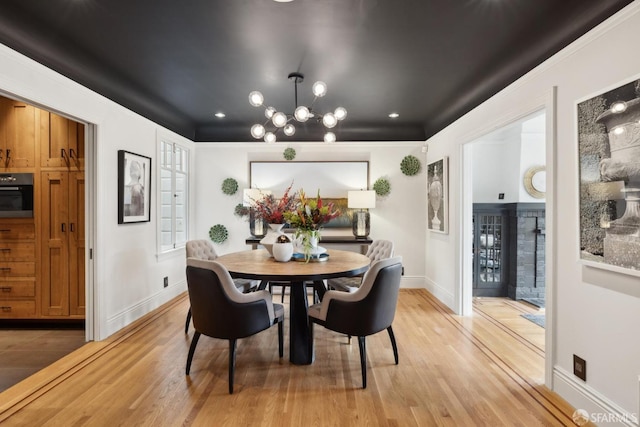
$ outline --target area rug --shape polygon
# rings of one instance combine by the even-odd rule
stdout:
[[[528,320],[529,320],[534,323],[543,328],[545,328],[545,315],[543,314],[522,314],[521,316]]]
[[[537,307],[541,308],[545,308],[545,299],[543,298],[524,298],[521,300],[529,303]]]

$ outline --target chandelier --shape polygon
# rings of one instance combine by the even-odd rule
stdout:
[[[251,128],[251,135],[256,139],[263,139],[268,143],[274,143],[276,140],[276,134],[281,129],[286,136],[294,136],[296,129],[292,121],[303,123],[309,120],[314,120],[324,125],[327,130],[324,136],[324,141],[328,143],[335,142],[336,138],[335,134],[328,130],[335,127],[338,123],[346,117],[347,113],[346,109],[342,107],[338,107],[334,112],[329,112],[321,115],[312,108],[317,98],[325,96],[327,92],[327,86],[324,82],[320,81],[315,82],[312,86],[312,90],[314,98],[310,106],[298,105],[298,84],[304,81],[304,75],[297,72],[292,72],[287,77],[294,82],[295,104],[295,109],[293,114],[281,112],[270,106],[265,107],[265,113],[266,120],[264,124],[254,124]],[[264,105],[264,97],[260,91],[252,91],[249,95],[249,103],[256,108]],[[273,125],[273,130],[267,129]]]

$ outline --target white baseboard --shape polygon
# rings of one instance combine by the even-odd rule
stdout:
[[[426,284],[424,276],[403,276],[401,279],[401,288],[409,288],[413,289],[418,288],[426,288]]]
[[[455,312],[455,295],[448,290],[443,288],[432,281],[428,279],[425,279],[426,284],[425,288],[433,295],[444,304],[448,307]]]
[[[122,311],[107,319],[107,323],[105,328],[100,329],[105,332],[104,336],[96,339],[104,339],[125,327],[155,309],[161,306],[187,290],[186,279],[170,286],[142,301]]]
[[[613,402],[585,383],[563,369],[558,367],[554,367],[553,374],[554,391],[564,398],[577,410],[584,410],[589,416],[591,421],[598,426],[603,426],[638,427],[638,422],[639,414],[626,411],[618,405]]]

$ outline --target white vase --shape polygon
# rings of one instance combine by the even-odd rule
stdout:
[[[276,241],[279,235],[284,234],[281,230],[284,226],[284,224],[269,224],[269,229],[266,235],[260,242],[261,245],[264,246],[271,256],[273,256],[272,249],[273,245]]]
[[[293,254],[293,244],[290,242],[286,243],[274,243],[272,247],[272,254],[275,260],[281,262],[288,262],[291,258]]]

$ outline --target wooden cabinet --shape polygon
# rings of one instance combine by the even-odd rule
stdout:
[[[6,98],[0,97],[0,169],[17,168],[33,168],[35,164],[36,140],[36,116],[39,111],[33,106],[17,101]]]
[[[34,173],[34,218],[10,219],[0,218],[0,318],[31,319],[53,318],[60,319],[83,319],[85,315],[85,222],[84,213],[85,199],[84,160],[85,126],[63,116],[36,108],[25,103],[0,96],[0,171]]]
[[[51,171],[41,173],[41,210],[43,214],[41,221],[41,280],[40,287],[42,295],[42,316],[58,316],[85,317],[85,291],[84,280],[85,262],[84,255],[85,247],[84,224],[84,172]]]
[[[43,168],[66,168],[80,170],[84,170],[84,125],[81,124],[54,113],[47,113],[47,117],[43,114],[41,121],[40,161]]]
[[[36,259],[35,226],[32,219],[22,220],[5,219],[0,222],[0,318],[33,318],[36,314]]]

